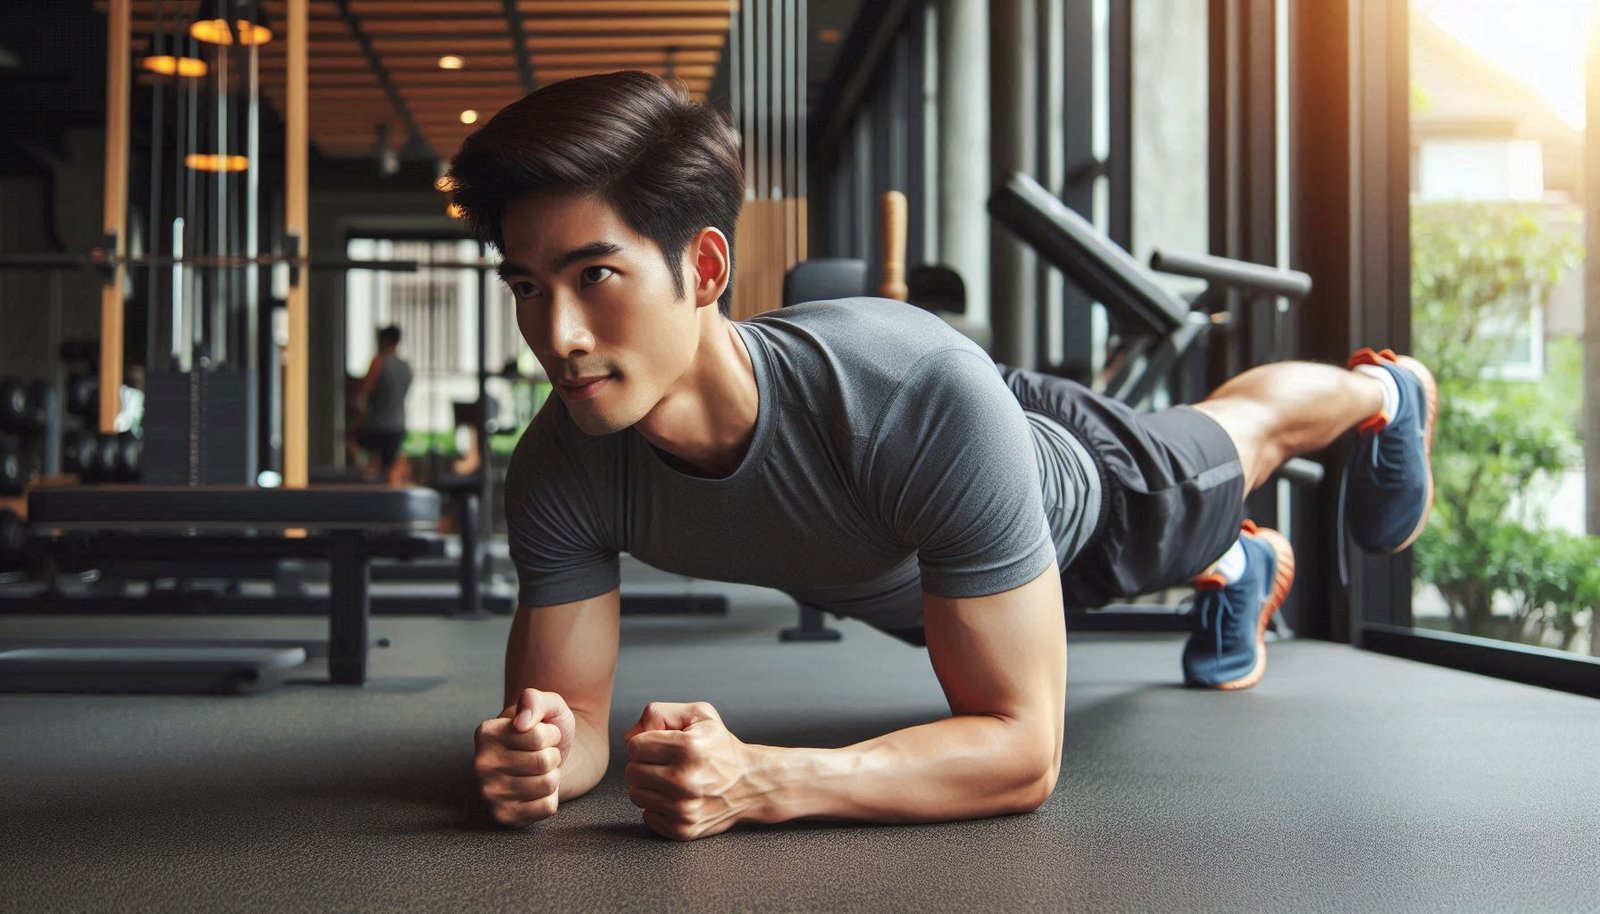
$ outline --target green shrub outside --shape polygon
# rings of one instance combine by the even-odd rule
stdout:
[[[1573,649],[1582,623],[1600,606],[1600,539],[1548,528],[1539,505],[1561,473],[1581,462],[1582,352],[1578,339],[1549,339],[1545,376],[1535,381],[1498,378],[1485,368],[1501,363],[1510,344],[1486,329],[1526,326],[1533,308],[1542,308],[1555,285],[1582,261],[1580,210],[1531,204],[1425,203],[1412,206],[1413,351],[1434,371],[1440,387],[1441,410],[1434,441],[1435,505],[1431,522],[1416,546],[1417,579],[1436,586],[1448,606],[1450,629],[1467,634]],[[1511,614],[1494,615],[1496,593],[1500,593]]]

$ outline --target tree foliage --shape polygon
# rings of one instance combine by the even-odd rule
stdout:
[[[1553,340],[1545,378],[1535,381],[1504,379],[1495,372],[1513,346],[1508,330],[1528,325],[1533,309],[1544,308],[1549,292],[1581,260],[1580,232],[1576,210],[1528,204],[1417,204],[1412,208],[1413,350],[1436,374],[1442,407],[1434,439],[1435,509],[1416,551],[1418,578],[1437,587],[1449,607],[1451,628],[1464,633],[1541,644],[1553,633],[1560,646],[1571,649],[1583,617],[1600,605],[1600,540],[1548,528],[1542,509],[1559,474],[1582,459],[1577,426],[1581,399],[1581,354],[1573,340]],[[1494,614],[1497,593],[1508,613]]]

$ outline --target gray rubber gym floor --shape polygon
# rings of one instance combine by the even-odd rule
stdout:
[[[11,911],[1054,911],[1515,912],[1600,910],[1600,703],[1312,641],[1274,645],[1265,683],[1246,694],[1203,694],[1174,686],[1180,641],[1169,637],[1072,639],[1064,771],[1053,799],[1038,814],[928,826],[863,827],[823,824],[741,829],[686,845],[654,837],[625,797],[618,749],[608,779],[545,823],[520,833],[494,827],[482,813],[470,767],[473,726],[498,710],[505,617],[482,622],[379,617],[372,633],[393,643],[374,652],[365,689],[296,683],[256,697],[0,695],[5,790],[0,800],[0,909]],[[614,747],[648,700],[710,700],[745,741],[838,746],[946,712],[924,653],[854,624],[838,644],[779,645],[774,633],[793,620],[792,606],[760,590],[732,588],[735,609],[725,618],[626,618],[612,728]],[[263,634],[314,638],[324,631],[316,620],[0,619],[3,637]]]

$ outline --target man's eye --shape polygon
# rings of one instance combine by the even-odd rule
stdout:
[[[518,298],[526,298],[534,296],[537,292],[537,288],[532,282],[526,281],[517,281],[510,284],[510,288],[514,296]]]
[[[592,266],[585,269],[581,275],[585,285],[592,285],[603,281],[615,272],[611,268],[603,266]]]

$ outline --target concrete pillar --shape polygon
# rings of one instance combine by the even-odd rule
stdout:
[[[1037,176],[1037,33],[1038,16],[1035,0],[994,0],[990,5],[990,147],[992,184],[1017,171]],[[991,235],[990,320],[993,330],[993,354],[997,361],[1024,367],[1037,365],[1037,262],[1029,248],[998,227]]]
[[[943,0],[939,5],[938,36],[939,48],[938,119],[941,148],[938,161],[940,261],[961,273],[967,289],[967,320],[986,326],[990,323],[989,291],[990,283],[990,219],[985,208],[991,184],[989,157],[989,20],[985,0]]]

